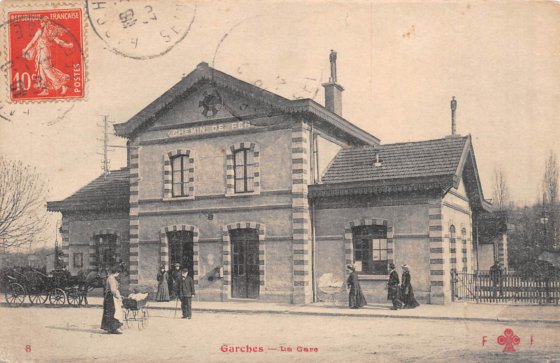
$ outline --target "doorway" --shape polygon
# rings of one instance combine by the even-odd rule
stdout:
[[[194,267],[193,258],[194,254],[193,235],[193,231],[172,231],[167,233],[169,253],[169,267],[172,271],[174,264],[178,263],[182,268],[186,267],[190,276],[194,278]]]
[[[259,245],[258,230],[254,229],[235,229],[230,231],[230,237],[232,248],[232,298],[239,298],[257,299],[259,296],[260,281],[259,276]]]

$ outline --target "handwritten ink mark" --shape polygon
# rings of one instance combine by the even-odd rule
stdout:
[[[409,31],[408,31],[401,36],[404,38],[410,38],[415,35],[415,27],[416,26],[412,25]]]

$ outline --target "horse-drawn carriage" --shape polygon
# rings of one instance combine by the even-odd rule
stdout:
[[[27,296],[31,304],[44,304],[48,301],[51,305],[62,305],[66,303],[73,306],[79,306],[82,302],[87,293],[88,285],[84,277],[78,276],[72,276],[65,270],[54,270],[48,275],[36,269],[27,269],[23,270],[13,269],[3,273],[2,280],[5,290],[5,298],[7,303],[11,306],[15,306],[22,305]]]

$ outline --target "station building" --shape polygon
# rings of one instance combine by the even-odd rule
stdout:
[[[191,271],[201,300],[226,301],[233,299],[256,299],[260,301],[299,303],[330,300],[342,302],[347,300],[345,267],[349,262],[356,266],[366,298],[373,303],[386,301],[386,284],[389,262],[410,264],[416,296],[421,302],[441,304],[451,300],[450,281],[451,270],[471,272],[476,269],[478,247],[477,220],[492,211],[483,195],[470,136],[453,135],[436,140],[382,145],[378,138],[352,124],[341,116],[343,88],[336,81],[336,66],[331,59],[331,80],[325,84],[325,107],[309,99],[289,100],[223,73],[203,63],[169,90],[126,122],[114,126],[116,134],[127,139],[128,160],[127,167],[102,175],[66,199],[48,203],[48,210],[62,213],[62,234],[64,258],[71,272],[99,270],[120,261],[130,267],[124,287],[155,291],[157,284],[155,277],[160,265],[180,264]],[[487,249],[506,264],[504,239],[488,237],[497,248]]]

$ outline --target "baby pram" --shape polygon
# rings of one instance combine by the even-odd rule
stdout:
[[[139,297],[130,295],[129,298],[123,298],[122,303],[124,318],[125,325],[130,329],[136,321],[139,331],[147,327],[149,321],[148,304],[148,294],[134,294],[137,295],[144,295]]]

